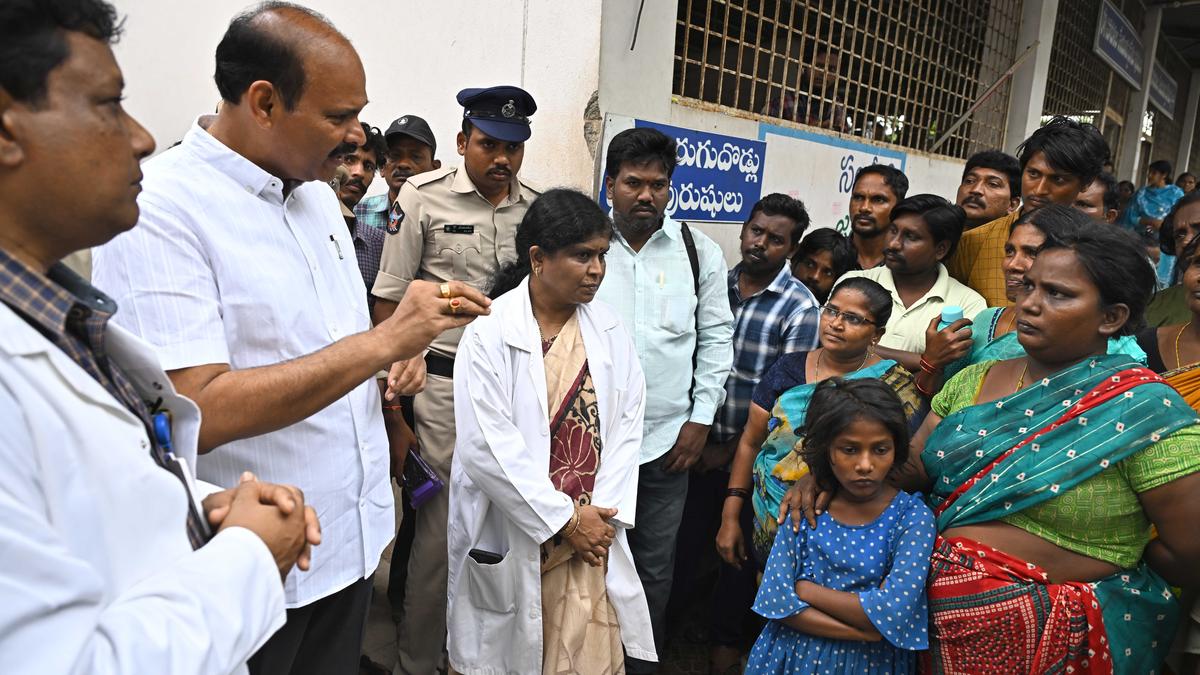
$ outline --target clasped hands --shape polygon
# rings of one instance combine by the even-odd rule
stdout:
[[[570,522],[563,529],[566,539],[583,561],[594,567],[602,566],[616,535],[616,528],[608,522],[617,515],[617,509],[585,505],[577,507],[579,520],[578,525],[570,535],[565,534],[571,526]]]
[[[285,578],[294,565],[307,572],[311,563],[311,547],[321,544],[321,528],[315,510],[305,505],[303,492],[298,487],[261,482],[249,471],[243,473],[237,487],[213,493],[203,500],[202,505],[209,524],[218,532],[230,527],[244,527],[258,536],[267,546],[274,558],[281,577]]]

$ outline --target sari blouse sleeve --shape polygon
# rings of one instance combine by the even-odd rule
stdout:
[[[934,396],[931,402],[931,410],[940,417],[944,418],[955,412],[973,404],[980,386],[984,377],[994,361],[983,361],[964,368],[947,381],[940,392]]]
[[[897,534],[894,539],[892,563],[882,586],[859,594],[860,603],[874,626],[887,641],[899,649],[918,650],[928,649],[928,612],[925,588],[936,531],[935,520],[931,510],[916,497],[911,497],[911,503],[896,528]]]
[[[1142,493],[1200,471],[1200,425],[1192,425],[1183,428],[1134,454],[1120,463],[1120,468],[1125,475],[1132,490],[1136,493]]]
[[[806,545],[808,526],[803,526],[797,534],[790,526],[783,526],[778,529],[752,610],[767,619],[781,620],[795,615],[811,606],[799,598],[795,590],[796,582],[800,579],[803,566],[803,558],[800,553]]]
[[[789,389],[804,383],[804,375],[807,352],[790,352],[780,356],[768,369],[753,391],[752,402],[769,412],[773,409],[777,398]]]

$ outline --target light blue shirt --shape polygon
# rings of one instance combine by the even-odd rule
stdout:
[[[607,273],[596,297],[615,308],[633,339],[647,385],[643,440],[640,463],[644,464],[664,455],[676,442],[680,428],[687,420],[710,426],[725,397],[724,384],[733,363],[733,318],[729,305],[723,252],[717,244],[692,227],[700,268],[700,290],[698,299],[680,224],[667,217],[662,225],[636,253],[616,230],[607,259]],[[697,353],[697,364],[693,373],[692,356]],[[688,392],[694,384],[693,397],[689,402]]]

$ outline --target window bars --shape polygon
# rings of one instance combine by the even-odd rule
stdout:
[[[902,2],[879,2],[870,0],[678,0],[673,93],[690,103],[741,115],[755,115],[772,122],[807,125],[930,152],[943,135],[947,135],[935,151],[959,158],[1002,145],[1009,98],[1009,83],[1002,84],[967,117],[967,122],[946,133],[1010,67],[1017,56],[1016,38],[1020,20],[1021,0],[918,0]]]

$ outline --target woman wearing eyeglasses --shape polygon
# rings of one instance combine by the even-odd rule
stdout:
[[[847,379],[876,378],[891,386],[902,402],[912,431],[916,430],[929,407],[916,390],[912,375],[897,362],[875,355],[874,346],[883,335],[892,310],[892,297],[879,283],[865,278],[851,278],[841,282],[822,309],[818,349],[783,355],[767,372],[754,392],[749,415],[734,459],[717,542],[718,550],[725,561],[739,569],[752,548],[759,568],[766,562],[774,539],[780,502],[791,483],[809,471],[801,457],[803,438],[801,427],[816,384],[833,376]],[[743,516],[745,499],[753,499],[753,522]],[[752,530],[752,541],[746,541]]]

